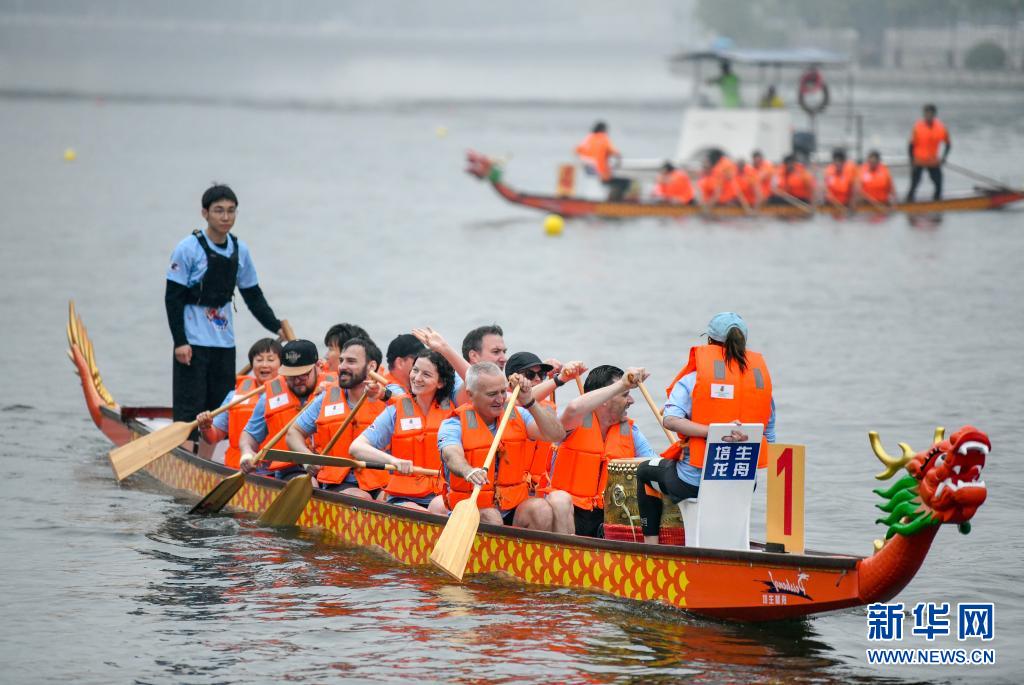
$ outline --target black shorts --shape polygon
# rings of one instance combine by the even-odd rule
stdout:
[[[641,463],[637,470],[638,496],[644,491],[643,484],[650,484],[656,490],[676,504],[684,499],[697,498],[699,491],[699,486],[686,483],[679,478],[676,466],[676,460],[662,459],[658,463],[653,465],[649,462]]]
[[[575,534],[579,536],[584,536],[597,538],[601,538],[605,535],[603,529],[604,523],[604,509],[596,507],[591,510],[586,510],[574,505],[574,514]]]

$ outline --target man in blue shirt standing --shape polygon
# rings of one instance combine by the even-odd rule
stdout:
[[[192,421],[198,413],[216,408],[235,384],[235,343],[233,329],[233,296],[236,285],[250,311],[265,328],[280,335],[281,324],[266,301],[258,283],[256,271],[247,246],[230,233],[235,221],[238,199],[230,187],[218,184],[207,189],[202,197],[202,215],[208,224],[204,231],[196,230],[177,245],[172,255],[166,276],[165,305],[174,345],[173,380],[173,415],[175,421]]]

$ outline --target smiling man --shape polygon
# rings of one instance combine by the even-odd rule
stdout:
[[[236,285],[252,314],[268,330],[280,334],[281,324],[268,304],[259,286],[256,270],[246,244],[230,233],[235,223],[238,201],[232,189],[225,185],[213,185],[202,196],[202,215],[207,224],[205,231],[196,230],[177,245],[172,255],[166,275],[165,306],[174,344],[173,377],[173,416],[175,421],[191,421],[201,412],[214,409],[235,385],[235,348],[232,301]]]

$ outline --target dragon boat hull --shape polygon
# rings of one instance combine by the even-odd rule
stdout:
[[[763,552],[763,545],[752,543],[753,551],[737,551],[612,541],[483,524],[480,528],[467,566],[467,574],[500,574],[526,583],[605,592],[627,599],[665,604],[703,616],[734,621],[766,621],[791,619],[857,606],[893,596],[909,582],[927,553],[933,535],[898,536],[869,558],[809,551],[802,555]],[[447,520],[443,516],[316,490],[296,524],[344,544],[379,548],[402,564],[429,567],[428,557]],[[102,384],[85,331],[72,306],[69,328],[70,356],[80,377],[87,408],[98,428],[116,445],[123,445],[170,421],[171,409],[157,407],[119,408]],[[171,489],[200,499],[233,470],[178,446],[150,463],[141,471]],[[229,507],[258,515],[265,511],[285,483],[274,479],[250,474]]]
[[[912,215],[932,215],[950,212],[978,211],[999,209],[1024,200],[1024,191],[1009,189],[992,189],[968,196],[934,201],[900,202],[888,210],[868,205],[861,205],[852,210],[839,209],[831,205],[816,206],[809,209],[790,204],[776,205],[765,205],[749,211],[740,206],[720,206],[707,210],[697,205],[685,205],[637,200],[605,201],[569,196],[556,196],[521,192],[504,183],[500,172],[489,159],[475,153],[469,153],[467,173],[488,181],[499,195],[510,203],[570,218],[610,218],[621,219],[651,217],[671,218],[704,217],[723,219],[757,216],[784,219],[806,218],[814,214],[845,216],[850,214],[867,216],[884,214],[888,212]]]

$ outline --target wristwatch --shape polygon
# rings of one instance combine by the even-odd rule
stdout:
[[[561,387],[565,385],[567,381],[565,381],[561,380],[560,375],[561,374],[556,374],[554,377],[554,383],[556,387]]]

